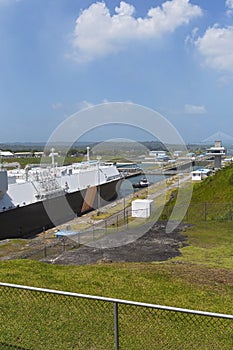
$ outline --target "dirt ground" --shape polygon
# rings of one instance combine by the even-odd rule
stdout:
[[[90,247],[92,246],[82,246],[76,249],[69,250],[64,252],[55,258],[51,258],[43,259],[43,261],[50,263],[66,265],[81,265],[108,262],[106,263],[115,262],[143,262],[162,261],[181,255],[180,248],[187,245],[186,238],[182,232],[186,226],[181,225],[171,233],[166,233],[166,228],[164,223],[159,223],[157,222],[141,237],[130,243],[119,246],[108,248],[98,248],[98,246]]]

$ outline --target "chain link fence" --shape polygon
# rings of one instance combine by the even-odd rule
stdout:
[[[51,350],[105,350],[116,349],[137,350],[145,349],[149,350],[176,349],[211,349],[228,350],[232,349],[233,339],[233,316],[148,304],[65,292],[0,283],[0,308],[1,316],[0,349],[5,350]]]
[[[177,220],[182,220],[183,222],[192,223],[210,221],[227,222],[233,220],[233,203],[214,203],[202,202],[200,203],[190,204],[186,211],[184,218],[179,215],[179,210],[182,214],[183,212],[182,208],[186,205],[184,204],[177,207],[176,206]],[[168,204],[164,208],[161,217],[162,220],[168,220],[172,212],[173,207]]]

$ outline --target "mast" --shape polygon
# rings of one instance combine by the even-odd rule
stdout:
[[[87,149],[87,162],[91,161],[90,160],[90,148],[88,145],[86,149]]]

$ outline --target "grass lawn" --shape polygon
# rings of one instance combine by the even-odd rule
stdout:
[[[179,262],[192,264],[210,267],[222,268],[231,270],[233,274],[233,222],[215,222],[211,223],[207,222],[202,222],[197,225],[195,225],[187,230],[185,233],[188,237],[188,246],[181,249],[182,256],[173,259],[174,262]]]

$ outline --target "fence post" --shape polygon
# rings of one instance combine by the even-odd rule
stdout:
[[[115,350],[119,350],[119,333],[118,316],[118,303],[116,302],[114,302],[114,330],[115,346]]]

